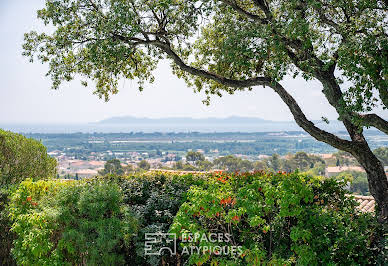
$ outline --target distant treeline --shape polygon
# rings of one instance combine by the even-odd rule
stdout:
[[[310,153],[330,153],[336,151],[332,147],[321,142],[319,142],[302,132],[283,132],[271,133],[267,132],[247,133],[235,133],[231,132],[219,133],[201,133],[197,132],[183,133],[162,133],[158,132],[152,133],[133,132],[131,133],[83,133],[61,134],[24,134],[27,136],[41,141],[47,147],[49,151],[56,150],[66,150],[67,154],[79,157],[87,156],[94,152],[100,152],[109,151],[122,153],[129,152],[147,152],[152,156],[156,156],[158,151],[162,151],[184,153],[189,150],[194,150],[201,149],[206,153],[216,150],[218,150],[219,155],[238,154],[249,155],[255,155],[262,154],[271,155],[275,153],[282,155],[303,151]],[[376,135],[368,134],[372,148],[376,148],[384,145],[388,145],[388,139],[381,141],[380,135],[376,133]],[[129,140],[132,142],[114,142]]]

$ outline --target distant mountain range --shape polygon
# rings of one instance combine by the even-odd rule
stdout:
[[[234,116],[223,118],[217,118],[213,117],[205,118],[178,117],[162,118],[143,118],[128,116],[113,117],[93,123],[69,124],[0,124],[0,128],[17,132],[38,133],[63,133],[86,132],[100,132],[104,133],[123,132],[212,132],[271,132],[294,131],[304,131],[293,121],[273,121],[255,117],[244,117]],[[339,121],[332,121],[328,124],[317,119],[314,123],[320,128],[334,132],[345,130]]]
[[[179,117],[161,118],[141,118],[129,116],[124,116],[122,117],[114,117],[110,118],[97,122],[97,124],[193,124],[191,125],[200,124],[248,124],[271,123],[290,123],[290,121],[284,122],[280,122],[265,120],[261,118],[249,117],[244,117],[234,116],[223,118],[218,118],[214,117],[204,118]]]

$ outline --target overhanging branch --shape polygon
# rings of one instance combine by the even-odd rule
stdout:
[[[167,54],[174,62],[174,63],[184,71],[196,76],[199,76],[208,79],[213,80],[221,84],[229,87],[238,88],[244,88],[261,85],[264,86],[270,86],[272,82],[272,79],[265,77],[256,77],[248,79],[242,80],[238,80],[226,78],[215,73],[210,72],[190,66],[185,63],[175,52],[168,43],[161,42],[161,41],[156,40],[149,42],[159,48]]]
[[[158,47],[168,55],[173,60],[175,64],[183,70],[191,74],[216,81],[226,86],[243,88],[245,87],[260,86],[269,86],[280,96],[282,100],[289,108],[297,124],[317,140],[322,141],[336,148],[350,152],[355,144],[350,141],[342,139],[335,135],[325,131],[317,127],[309,120],[306,117],[296,101],[286,90],[281,84],[267,77],[259,77],[243,80],[234,80],[226,78],[216,74],[187,65],[174,51],[169,44],[158,41],[152,41],[152,44]]]
[[[388,134],[388,121],[385,120],[379,116],[375,114],[366,114],[364,115],[360,115],[363,121],[363,125],[370,126],[372,126],[378,129],[386,134]]]
[[[346,140],[342,139],[337,136],[333,134],[323,130],[315,126],[311,121],[307,119],[300,107],[296,101],[287,91],[281,84],[276,82],[271,86],[274,90],[281,98],[286,105],[287,105],[291,112],[297,124],[313,137],[318,140],[326,143],[338,149],[350,152],[354,145],[351,141]]]
[[[257,15],[249,12],[242,8],[233,1],[227,0],[222,0],[220,1],[228,5],[238,13],[251,19],[259,22],[262,24],[268,24],[268,20],[264,19]]]

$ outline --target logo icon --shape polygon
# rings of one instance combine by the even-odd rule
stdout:
[[[159,232],[157,233],[146,233],[145,236],[145,255],[161,255],[163,250],[169,251],[170,255],[176,255],[177,250],[176,239],[176,234],[174,233],[163,233]],[[173,243],[173,247],[171,247],[171,243]]]

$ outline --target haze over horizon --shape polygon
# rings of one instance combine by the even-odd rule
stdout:
[[[121,115],[113,116],[102,119],[90,121],[72,122],[55,122],[57,121],[51,122],[29,122],[31,121],[23,122],[1,122],[0,120],[0,125],[6,125],[19,124],[21,125],[36,124],[90,124],[103,123],[107,121],[123,119],[124,120],[130,119],[137,120],[150,120],[155,121],[159,120],[190,119],[190,121],[196,121],[216,119],[217,120],[242,119],[245,120],[250,119],[255,120],[259,120],[267,122],[296,122],[292,119],[288,120],[275,120],[265,119],[261,117],[255,116],[241,116],[237,115],[221,116],[214,116],[194,117],[188,116],[190,115],[184,116],[180,115],[174,116],[173,115],[169,116],[152,117],[144,115],[145,116]]]
[[[123,116],[121,117],[113,117],[96,122],[67,124],[65,123],[23,123],[17,124],[13,123],[5,124],[0,122],[0,126],[7,130],[22,133],[72,133],[81,132],[86,133],[99,132],[104,133],[155,132],[250,132],[271,132],[294,131],[304,131],[293,121],[273,121],[255,117],[246,117],[232,116],[223,118],[215,117],[200,118],[180,117],[150,118],[144,118],[129,116]],[[329,125],[322,121],[314,121],[322,128],[334,132],[338,132],[344,130],[343,126],[337,121],[332,121]]]
[[[94,121],[78,122],[30,122],[31,121],[23,122],[0,122],[0,126],[3,125],[76,125],[99,124],[113,124],[115,123],[120,124],[124,124],[130,122],[136,123],[163,122],[173,122],[177,121],[189,124],[193,122],[197,122],[201,123],[211,121],[215,121],[223,123],[242,123],[242,124],[251,122],[268,123],[296,123],[293,119],[287,120],[277,120],[265,119],[261,117],[255,116],[240,116],[236,115],[224,116],[191,117],[192,116],[170,116],[154,117],[142,116],[123,115],[119,116],[113,116],[98,120]],[[326,123],[321,119],[311,121],[318,123]],[[330,120],[329,123],[337,123],[339,120]]]

